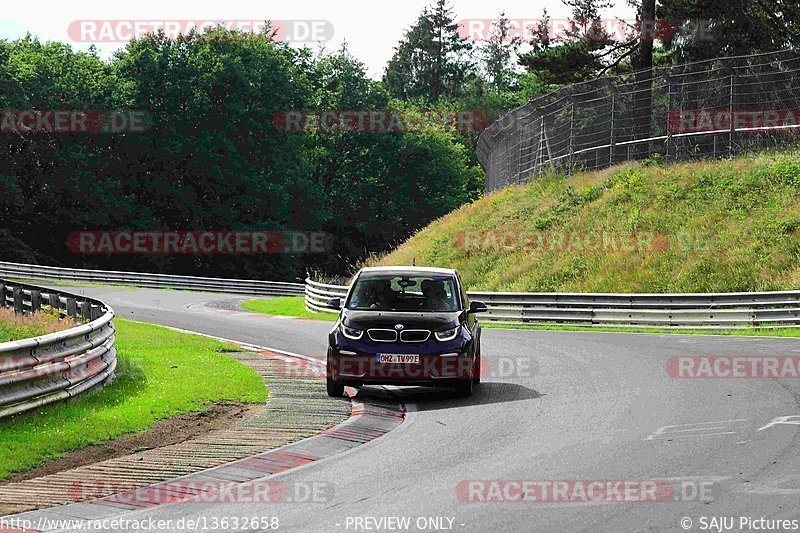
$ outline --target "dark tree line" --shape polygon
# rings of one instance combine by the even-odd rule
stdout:
[[[403,108],[404,102],[392,99],[382,83],[369,79],[363,66],[345,51],[316,55],[275,42],[267,36],[217,30],[170,39],[155,34],[133,42],[107,62],[93,54],[76,52],[59,43],[42,43],[33,38],[0,43],[0,110],[146,110],[151,121],[147,132],[79,133],[3,132],[0,136],[0,258],[4,260],[215,275],[292,279],[303,275],[307,267],[342,272],[346,262],[389,248],[431,220],[465,203],[480,187],[481,171],[472,163],[462,134],[444,129],[419,133],[319,132],[288,133],[277,128],[273,117],[286,110]],[[66,247],[69,233],[82,230],[153,230],[324,231],[331,236],[328,253],[307,255],[76,255]]]

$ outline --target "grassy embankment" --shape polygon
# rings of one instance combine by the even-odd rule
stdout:
[[[576,174],[570,177],[548,176],[527,185],[510,187],[465,206],[424,228],[393,252],[372,262],[376,264],[411,264],[458,268],[470,290],[508,291],[611,292],[711,292],[789,290],[800,286],[800,150],[744,156],[733,160],[688,162],[670,165],[625,164],[601,171]],[[486,236],[495,231],[500,236],[524,232],[571,236],[599,230],[608,234],[651,233],[661,237],[657,251],[623,251],[518,248],[508,251],[493,249]],[[483,249],[458,245],[465,234],[487,244]]]

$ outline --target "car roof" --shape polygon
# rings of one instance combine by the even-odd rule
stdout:
[[[431,267],[407,266],[382,266],[380,267],[368,267],[362,268],[360,272],[365,274],[382,272],[387,273],[396,272],[401,273],[412,274],[416,273],[423,274],[443,274],[456,275],[456,269],[450,269]]]

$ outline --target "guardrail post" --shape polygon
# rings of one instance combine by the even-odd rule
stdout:
[[[4,282],[0,282],[0,309],[6,307],[6,286]]]
[[[66,308],[67,316],[74,318],[77,318],[77,306],[75,298],[66,298]]]
[[[78,303],[78,307],[80,316],[84,319],[88,319],[90,315],[90,303],[87,301],[82,301]]]
[[[51,308],[55,311],[59,311],[61,308],[60,304],[60,300],[58,294],[52,292],[48,294],[48,303]]]
[[[23,313],[23,295],[21,287],[12,287],[13,301],[13,305],[15,313],[19,314]]]
[[[41,295],[40,291],[36,290],[31,290],[31,313],[35,313],[39,311],[41,307]]]

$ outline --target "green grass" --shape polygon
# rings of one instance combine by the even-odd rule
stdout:
[[[622,164],[602,171],[578,173],[570,177],[549,174],[527,185],[512,186],[463,207],[429,225],[391,253],[368,264],[393,265],[411,264],[457,268],[470,290],[547,292],[714,292],[788,290],[800,288],[800,149],[748,154],[732,160],[688,162],[661,166],[658,162]],[[496,231],[503,232],[537,231],[571,235],[596,230],[618,234],[649,232],[663,236],[659,251],[612,251],[517,250],[507,251],[465,250],[457,241],[464,232]]]
[[[263,380],[255,371],[224,355],[225,351],[236,351],[235,347],[208,338],[177,332],[158,326],[115,319],[117,329],[118,375],[110,385],[101,390],[89,393],[71,402],[51,405],[39,410],[0,421],[0,479],[8,478],[11,474],[28,469],[77,449],[96,444],[127,434],[146,430],[159,420],[183,413],[205,411],[210,404],[229,402],[248,403],[265,402],[268,394]]]
[[[287,316],[310,319],[336,321],[339,313],[311,313],[306,309],[305,304],[304,297],[279,297],[272,299],[265,299],[247,300],[242,303],[242,308],[251,311],[276,316]]]

